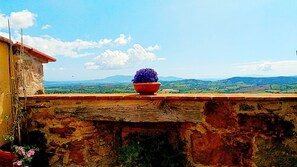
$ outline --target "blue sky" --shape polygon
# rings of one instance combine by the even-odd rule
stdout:
[[[26,0],[0,0],[0,35],[7,36],[7,19],[10,19],[14,41],[20,41],[20,29],[23,28],[24,43],[29,45],[57,59],[57,62],[46,64],[44,68],[44,80],[78,80],[99,79],[114,75],[134,75],[138,69],[148,67],[154,68],[160,76],[175,76],[185,78],[226,78],[236,76],[285,76],[297,74],[297,1],[293,0],[282,1],[278,0],[259,0],[255,1],[245,0],[190,0],[186,1],[178,0],[144,0],[140,1],[132,0],[63,0],[40,1]]]

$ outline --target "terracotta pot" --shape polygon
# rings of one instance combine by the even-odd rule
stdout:
[[[13,167],[13,162],[16,160],[17,156],[16,154],[9,152],[1,150],[0,151],[0,166],[11,167]]]
[[[133,83],[134,88],[139,94],[144,95],[152,95],[156,92],[157,92],[160,87],[161,83],[159,82],[147,82],[145,83]]]

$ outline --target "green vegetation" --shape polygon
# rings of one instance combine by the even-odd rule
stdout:
[[[59,93],[63,94],[72,93],[112,93],[134,93],[135,91],[132,84],[119,83],[117,84],[104,84],[86,85],[68,85],[57,87],[47,88],[46,86],[45,91],[45,92],[49,94]]]
[[[275,139],[265,140],[261,138],[257,138],[256,140],[258,147],[259,151],[256,153],[255,160],[256,165],[260,167],[274,166],[283,167],[295,167],[297,166],[297,162],[296,151],[289,147],[289,145],[283,144],[283,142],[279,139]],[[291,140],[293,139],[288,139]]]
[[[242,111],[254,111],[255,110],[255,106],[251,105],[249,105],[244,103],[239,105],[239,110]]]
[[[139,133],[136,133],[128,135],[127,144],[124,146],[119,148],[117,152],[117,161],[115,166],[134,167],[152,167],[156,166],[161,167],[171,167],[190,166],[185,154],[183,152],[183,148],[184,144],[179,138],[177,143],[175,143],[174,146],[169,142],[169,138],[168,134],[164,133],[160,134],[156,134],[152,136],[147,136]]]
[[[244,79],[240,80],[237,78],[233,80],[230,79],[212,82],[210,81],[204,81],[191,79],[187,80],[173,81],[161,81],[161,85],[159,93],[297,93],[297,83],[267,82],[261,82],[257,80],[253,82]],[[64,94],[71,93],[136,93],[133,87],[132,83],[114,83],[110,84],[104,83],[90,83],[88,84],[70,84],[59,86],[46,87],[45,90],[47,94],[60,93]]]

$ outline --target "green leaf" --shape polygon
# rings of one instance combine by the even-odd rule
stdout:
[[[9,137],[10,141],[14,141],[15,137],[14,139],[14,136],[11,136]]]
[[[9,138],[9,136],[8,135],[4,135],[2,136],[3,140],[7,141]]]

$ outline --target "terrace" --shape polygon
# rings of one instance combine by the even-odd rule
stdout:
[[[26,45],[22,51],[23,45],[15,44],[12,48],[14,55],[9,51],[13,42],[0,37],[0,54],[12,58],[8,59],[0,59],[1,68],[0,97],[0,125],[4,130],[6,125],[3,120],[5,115],[12,111],[13,105],[10,100],[13,94],[11,90],[12,81],[10,72],[16,67],[16,91],[24,108],[28,131],[41,133],[44,137],[46,151],[49,155],[48,159],[51,166],[108,166],[112,165],[123,156],[128,156],[125,163],[132,162],[134,155],[139,153],[139,149],[145,149],[141,142],[145,141],[147,145],[155,143],[156,152],[144,152],[144,157],[161,157],[160,163],[164,160],[162,156],[167,155],[166,149],[174,153],[168,156],[170,163],[177,159],[182,161],[186,158],[186,163],[178,162],[179,166],[230,166],[294,166],[297,162],[297,132],[297,94],[163,94],[149,95],[127,94],[43,94],[43,71],[42,64],[56,60]],[[14,66],[9,66],[11,59],[25,59],[24,64],[16,61]],[[20,52],[24,52],[25,57],[17,57]],[[164,142],[168,144],[165,149],[161,149]],[[160,140],[154,136],[161,137],[165,140]],[[137,143],[130,143],[137,138]],[[124,152],[130,148],[130,153]],[[2,129],[1,136],[5,133]]]

